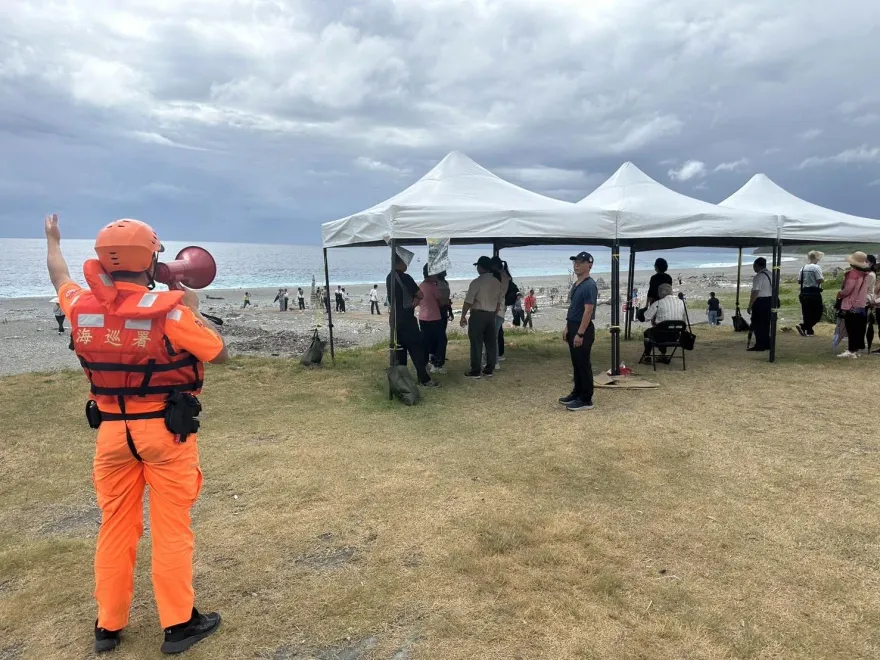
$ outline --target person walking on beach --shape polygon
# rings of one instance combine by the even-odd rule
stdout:
[[[342,305],[342,290],[339,284],[335,293],[335,310],[337,313],[341,311]]]
[[[102,513],[94,564],[98,613],[94,625],[95,653],[112,652],[121,642],[121,630],[128,625],[133,594],[136,552],[143,529],[143,493],[149,485],[154,594],[164,635],[162,653],[180,653],[216,631],[222,619],[218,613],[201,614],[194,606],[193,577],[193,540],[190,511],[202,488],[196,419],[200,408],[197,398],[204,379],[204,362],[223,363],[229,358],[225,343],[199,312],[199,298],[192,290],[151,292],[158,255],[164,249],[152,227],[139,221],[126,219],[113,222],[100,230],[94,247],[98,258],[87,261],[83,269],[89,288],[85,290],[73,282],[61,251],[58,217],[53,214],[44,220],[48,251],[47,267],[62,308],[71,321],[72,346],[91,384],[91,396],[85,412],[91,428],[98,428],[92,479]]]
[[[513,325],[519,328],[523,321],[524,316],[523,303],[523,297],[522,293],[517,293],[515,301],[512,309],[513,319]]]
[[[341,290],[340,298],[341,306],[340,312],[345,314],[346,310],[346,306],[347,294],[344,286]]]
[[[755,340],[755,345],[746,350],[760,352],[770,350],[770,335],[772,300],[773,289],[771,272],[767,269],[766,258],[760,257],[754,261],[753,268],[755,272],[750,300],[747,311],[751,316],[751,327]]]
[[[299,311],[303,311],[306,309],[305,302],[305,297],[303,289],[300,287],[298,287],[297,295],[298,307]]]
[[[251,305],[250,295],[249,292],[245,292],[243,301],[242,305],[242,309],[243,309]]]
[[[378,285],[374,285],[373,289],[369,291],[370,307],[370,311],[371,315],[375,314],[377,315],[381,315],[381,312],[379,306]]]
[[[802,323],[795,326],[799,334],[806,337],[814,336],[814,327],[820,322],[824,312],[824,307],[821,287],[824,281],[824,276],[819,262],[825,254],[819,251],[813,250],[807,253],[807,264],[802,267],[797,278],[800,289],[799,296],[802,313]]]
[[[406,352],[410,356],[416,369],[419,384],[425,387],[439,387],[439,383],[432,380],[427,370],[427,358],[424,342],[414,310],[422,299],[423,294],[411,276],[406,273],[407,267],[406,263],[399,255],[395,253],[395,266],[386,279],[386,285],[389,297],[393,297],[394,303],[389,315],[389,321],[396,329],[397,343],[404,351],[400,362],[406,365]]]
[[[532,315],[536,307],[536,301],[534,289],[530,289],[527,296],[524,299],[523,303],[525,316],[523,324],[524,329],[526,328],[533,329]]]
[[[719,325],[719,316],[721,309],[720,300],[716,298],[715,292],[710,292],[708,301],[707,302],[707,313],[709,324],[713,326]]]
[[[58,326],[58,334],[64,334],[64,328],[65,314],[61,307],[59,303],[59,299],[56,297],[51,300],[55,304],[53,312]]]
[[[566,319],[566,326],[563,332],[563,339],[569,347],[574,379],[574,387],[571,393],[558,400],[565,405],[569,411],[584,411],[593,409],[593,396],[594,388],[591,361],[591,350],[595,337],[594,321],[598,296],[598,288],[596,282],[590,276],[594,258],[588,253],[584,251],[570,258],[573,262],[574,272],[577,278],[569,295],[570,304]]]
[[[468,378],[477,379],[483,377],[492,377],[495,369],[495,360],[497,353],[497,337],[496,318],[502,296],[500,280],[494,276],[492,259],[482,255],[475,264],[479,275],[469,285],[460,316],[460,327],[467,327],[470,346],[470,370],[464,374]],[[481,370],[481,363],[484,350],[487,360],[485,368]]]
[[[279,305],[279,311],[283,311],[283,289],[279,288],[275,298],[272,302],[277,302]]]

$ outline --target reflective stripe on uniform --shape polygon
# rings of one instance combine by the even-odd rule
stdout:
[[[114,283],[112,279],[108,274],[104,273],[100,273],[99,278],[104,285],[108,287],[113,287]]]
[[[78,314],[77,319],[77,324],[79,327],[92,328],[100,328],[104,327],[104,314]]]
[[[147,331],[151,330],[152,326],[152,319],[126,319],[124,325],[125,329],[134,330]]]
[[[137,305],[140,309],[141,308],[151,307],[155,302],[158,298],[159,294],[155,293],[144,293],[141,298]]]
[[[182,317],[182,309],[177,308],[170,311],[167,315],[167,319],[175,321],[180,321]]]

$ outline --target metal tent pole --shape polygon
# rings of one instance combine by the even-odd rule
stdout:
[[[395,301],[396,283],[394,275],[396,268],[396,240],[390,239],[391,255],[391,269],[389,277],[389,284],[387,291],[390,305],[389,310],[389,323],[390,327],[389,336],[389,364],[392,368],[397,365],[396,334],[396,305]],[[389,378],[389,400],[393,400],[394,396]]]
[[[774,245],[773,256],[773,273],[771,307],[771,323],[769,361],[775,363],[778,311],[778,303],[781,280],[781,269],[782,247],[781,240],[778,239]]]
[[[611,356],[612,362],[611,375],[619,375],[620,353],[620,295],[619,288],[620,244],[616,239],[612,244],[611,303],[611,325],[610,329],[611,337]]]
[[[634,246],[630,246],[630,252],[628,276],[628,281],[626,293],[626,308],[625,331],[624,339],[628,340],[632,340],[632,325],[634,313],[633,307],[633,295],[635,264],[635,257],[636,251]]]
[[[332,362],[335,364],[335,353],[332,316],[329,298],[329,292],[330,288],[329,280],[328,257],[328,252],[327,248],[323,248],[325,282],[326,288],[326,296],[325,296],[328,320],[329,337],[331,357]]]
[[[736,312],[736,316],[741,316],[740,301],[741,272],[742,268],[742,247],[739,247],[738,254],[737,286],[736,293],[736,302],[735,306]]]

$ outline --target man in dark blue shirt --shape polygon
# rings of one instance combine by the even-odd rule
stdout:
[[[593,322],[598,298],[598,288],[596,283],[590,276],[594,259],[587,251],[571,257],[574,271],[577,278],[569,296],[570,304],[567,316],[567,324],[563,334],[563,339],[569,346],[574,376],[574,388],[570,394],[558,400],[571,411],[591,410],[593,406],[593,375],[590,357],[591,350],[595,337],[595,330]]]

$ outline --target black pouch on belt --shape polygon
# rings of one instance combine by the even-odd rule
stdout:
[[[100,427],[102,420],[101,412],[95,400],[89,400],[86,405],[85,412],[86,418],[90,428],[97,429]]]
[[[202,409],[199,400],[194,396],[188,393],[174,392],[167,398],[165,412],[165,423],[168,430],[172,433],[179,436],[181,442],[185,442],[188,435],[197,433],[200,427],[200,421],[198,417]]]

